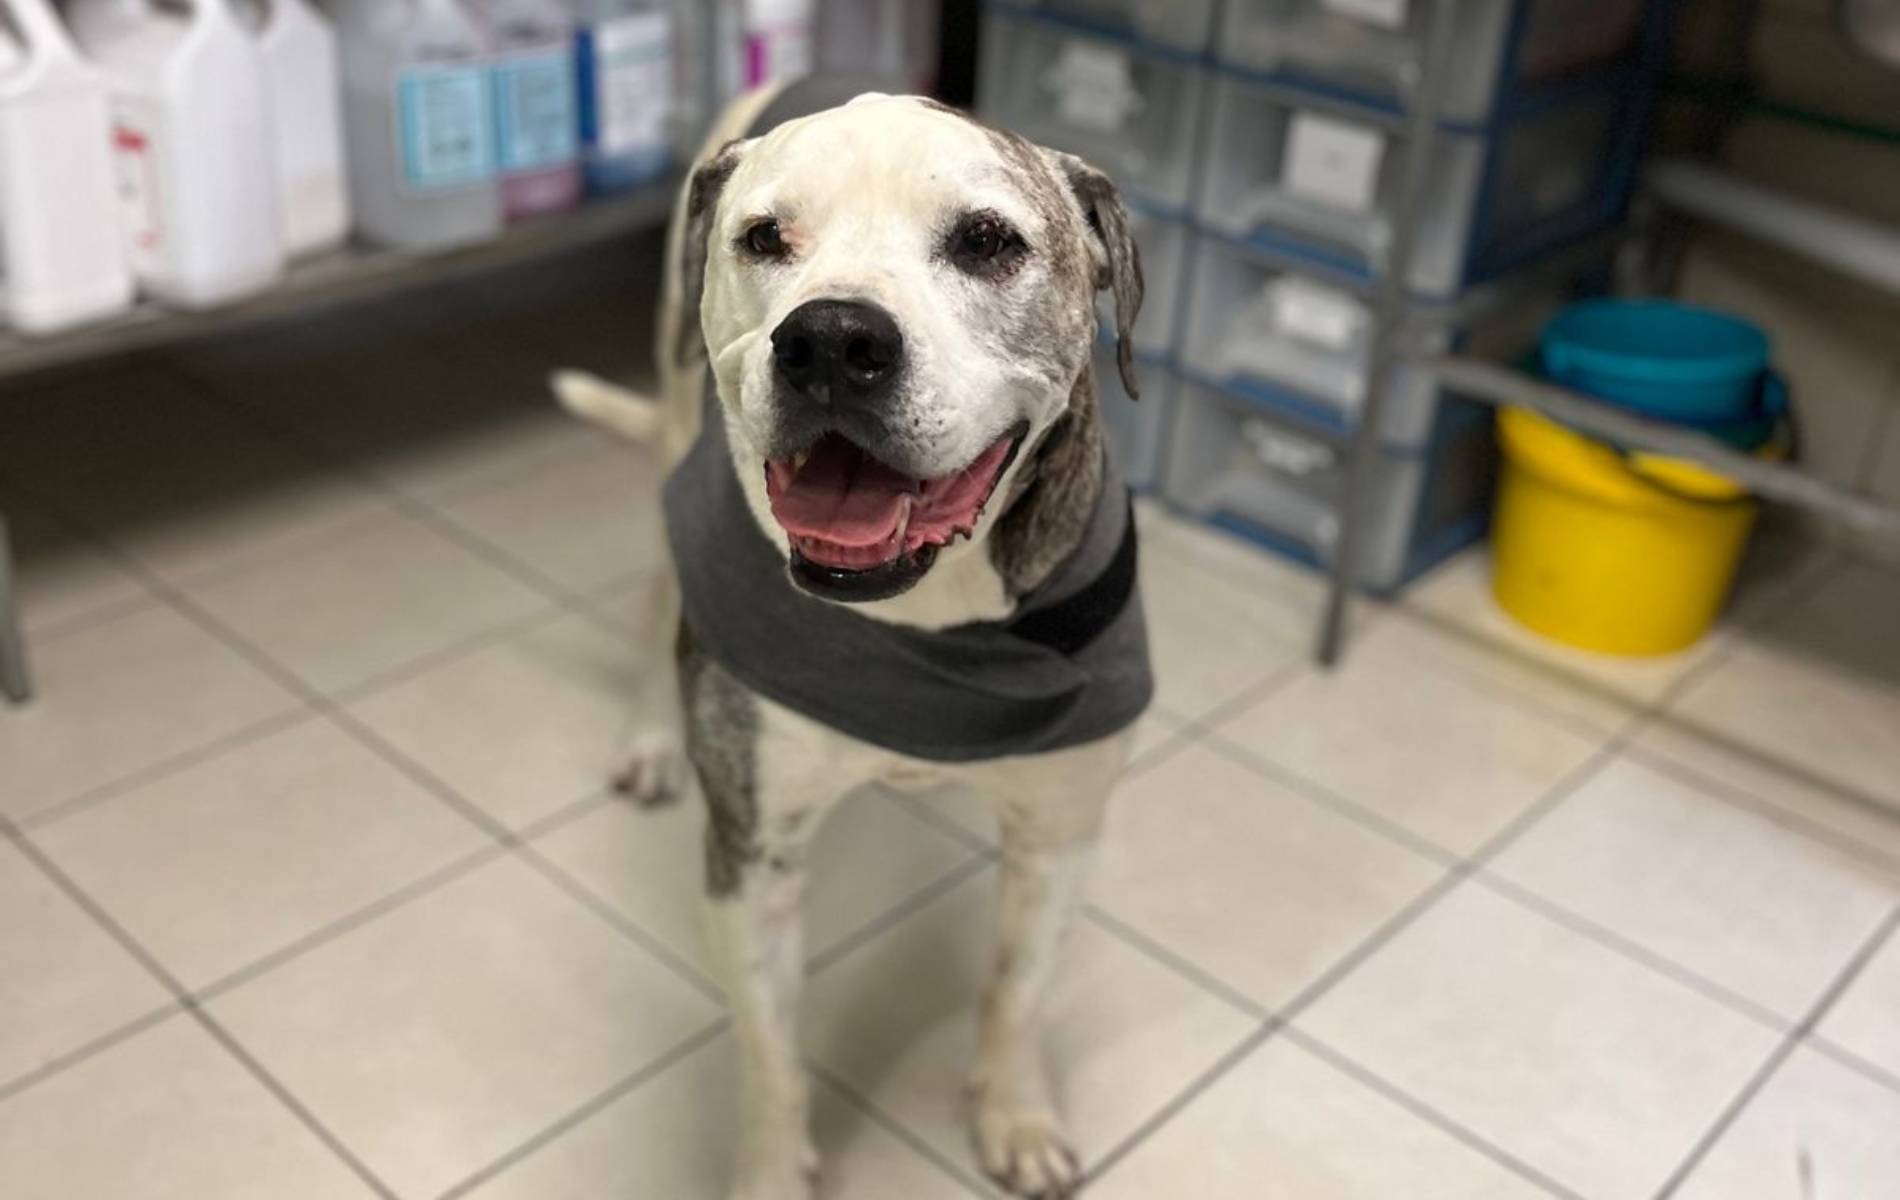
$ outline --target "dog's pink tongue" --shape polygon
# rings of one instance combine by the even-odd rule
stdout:
[[[774,516],[789,533],[852,547],[873,546],[890,538],[900,523],[906,505],[916,494],[914,481],[879,462],[839,437],[826,437],[815,446],[807,463],[794,473],[786,465],[774,463],[770,466],[768,495]]]

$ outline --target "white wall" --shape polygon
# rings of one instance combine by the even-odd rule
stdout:
[[[1693,244],[1679,287],[1683,297],[1745,313],[1771,330],[1779,363],[1795,387],[1811,469],[1831,480],[1900,501],[1900,296],[1881,293],[1732,236],[1703,234]],[[1764,0],[1752,41],[1755,75],[1766,100],[1891,129],[1896,140],[1885,142],[1765,115],[1750,116],[1733,130],[1723,152],[1728,166],[1751,178],[1900,227],[1900,74],[1861,57],[1834,31],[1825,0]],[[1730,0],[1691,0],[1682,31],[1680,71],[1705,78],[1724,69],[1718,23],[1734,6]],[[1854,548],[1900,564],[1900,545],[1860,542]]]

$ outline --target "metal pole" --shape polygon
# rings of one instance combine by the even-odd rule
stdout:
[[[1624,448],[1697,463],[1761,496],[1825,515],[1861,533],[1900,541],[1900,505],[1888,504],[1839,488],[1789,465],[1745,454],[1694,429],[1645,419],[1609,406],[1596,399],[1542,381],[1505,366],[1454,356],[1428,356],[1417,361],[1444,385],[1463,396],[1494,405],[1520,406]]]
[[[0,695],[15,703],[24,703],[31,695],[24,645],[20,630],[13,563],[4,515],[0,513]]]
[[[1415,86],[1409,89],[1404,159],[1394,213],[1390,248],[1374,297],[1374,332],[1364,404],[1349,442],[1346,491],[1339,501],[1339,534],[1332,559],[1317,652],[1319,663],[1330,667],[1338,661],[1360,550],[1365,502],[1379,471],[1380,433],[1387,389],[1403,349],[1413,253],[1416,244],[1419,212],[1432,162],[1438,112],[1441,106],[1454,35],[1457,0],[1437,0],[1433,4],[1426,51]]]

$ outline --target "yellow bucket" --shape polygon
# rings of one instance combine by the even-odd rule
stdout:
[[[1623,453],[1524,409],[1502,410],[1498,426],[1506,460],[1493,528],[1494,592],[1500,604],[1522,624],[1555,640],[1586,649],[1621,655],[1661,655],[1693,645],[1714,623],[1725,603],[1757,509],[1738,484],[1682,460]],[[1774,457],[1783,451],[1771,447],[1761,453]]]

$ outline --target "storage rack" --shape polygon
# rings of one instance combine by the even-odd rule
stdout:
[[[1333,660],[1349,581],[1389,591],[1483,532],[1491,450],[1483,406],[1424,365],[1455,348],[1453,330],[1529,307],[1525,301],[1608,261],[1634,181],[1671,3],[1557,6],[1559,18],[1619,9],[1629,24],[1594,51],[1526,80],[1537,1],[1410,4],[1410,66],[1369,83],[1326,68],[1324,40],[1335,28],[1372,30],[1328,9],[1405,27],[1406,3],[1254,4],[1200,0],[1163,9],[1126,0],[990,0],[980,104],[986,115],[1118,173],[1131,207],[1192,230],[1197,249],[1178,289],[1150,288],[1174,330],[1163,351],[1138,343],[1139,358],[1163,368],[1163,443],[1116,426],[1138,411],[1155,421],[1145,377],[1142,409],[1113,401],[1113,381],[1103,381],[1105,416],[1137,482],[1161,459],[1163,499],[1325,569],[1333,581],[1320,652]],[[1352,348],[1357,401],[1216,361],[1213,323],[1282,267],[1284,277],[1316,281],[1360,298],[1363,321]],[[1151,169],[1159,153],[1130,165],[1113,141],[1052,123],[1024,101],[1023,68],[1039,61],[1021,46],[1049,30],[1102,46],[1097,70],[1044,56],[1042,72],[1115,97],[1111,51],[1118,46],[1153,107],[1173,106],[1194,150],[1186,168]],[[1369,169],[1379,183],[1320,219],[1299,210],[1290,177],[1298,128],[1308,114],[1337,118],[1384,140],[1384,165]],[[1552,208],[1531,202],[1532,217],[1491,211],[1532,189],[1507,172],[1549,145],[1578,178]],[[1284,432],[1289,441],[1253,449],[1264,460],[1299,454],[1308,435],[1327,459],[1234,482],[1259,494],[1227,492],[1234,441]],[[1250,18],[1277,36],[1270,66],[1238,48]],[[1588,149],[1569,153],[1551,130],[1575,130],[1578,113],[1593,136]],[[1127,141],[1156,144],[1153,114],[1128,122]],[[1167,73],[1191,71],[1202,83],[1177,83]],[[1064,106],[1043,80],[1044,107]],[[1173,24],[1142,23],[1165,10]]]
[[[1843,488],[1801,471],[1799,464],[1769,461],[1743,454],[1717,439],[1675,425],[1643,419],[1598,399],[1551,384],[1509,367],[1460,355],[1433,355],[1407,343],[1389,317],[1404,293],[1394,274],[1382,283],[1380,335],[1372,368],[1375,381],[1408,364],[1424,370],[1462,395],[1487,405],[1523,407],[1632,451],[1654,453],[1690,461],[1737,481],[1755,494],[1821,515],[1854,531],[1900,544],[1900,506]],[[1671,214],[1719,223],[1830,269],[1900,294],[1900,229],[1890,229],[1737,180],[1696,164],[1662,164],[1651,179],[1650,199]],[[1362,533],[1366,484],[1377,448],[1363,431],[1374,426],[1384,390],[1376,385],[1368,392],[1366,419],[1350,447],[1351,474],[1337,559],[1331,564],[1316,653],[1322,665],[1335,665],[1342,654],[1350,598],[1355,590],[1350,558]],[[1408,147],[1413,156],[1428,155],[1436,125],[1431,118],[1450,51],[1449,4],[1437,11],[1411,123],[1417,137]],[[1416,209],[1417,191],[1410,186],[1400,202],[1408,216]],[[1746,45],[1736,47],[1735,62],[1746,61]]]
[[[353,245],[295,264],[282,281],[270,290],[235,305],[206,312],[183,312],[144,302],[121,316],[59,334],[31,337],[0,330],[0,383],[66,365],[130,351],[180,343],[317,312],[356,301],[463,278],[664,225],[678,192],[678,176],[671,176],[617,197],[594,200],[573,211],[514,224],[492,241],[457,251],[425,255]],[[17,702],[26,701],[31,691],[4,515],[0,512],[0,697]],[[4,397],[0,395],[0,428],[4,428]]]

